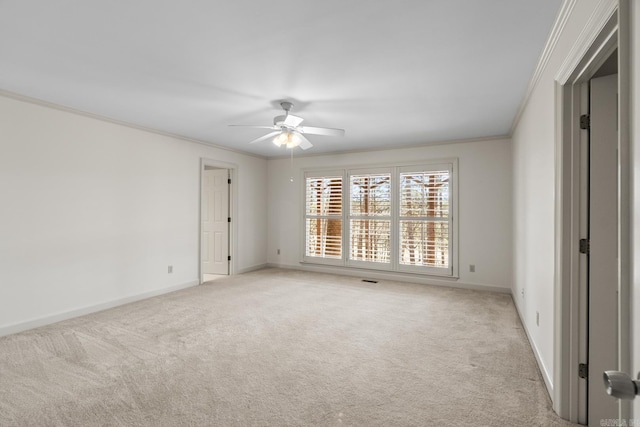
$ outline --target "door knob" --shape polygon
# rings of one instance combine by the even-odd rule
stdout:
[[[634,399],[636,395],[640,394],[640,381],[634,380],[627,374],[623,372],[610,370],[612,371],[604,371],[603,378],[607,393],[612,396],[621,399],[625,399],[629,400]],[[640,380],[640,373],[639,378]]]

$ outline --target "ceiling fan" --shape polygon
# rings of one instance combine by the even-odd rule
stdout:
[[[294,148],[298,146],[304,150],[311,148],[312,144],[304,135],[342,136],[346,133],[344,129],[304,126],[300,126],[304,119],[289,113],[294,104],[286,101],[279,102],[286,114],[274,117],[272,126],[236,125],[229,125],[232,126],[265,129],[270,129],[274,131],[249,142],[255,143],[267,140],[271,138],[273,143],[279,147],[284,145],[287,148]]]

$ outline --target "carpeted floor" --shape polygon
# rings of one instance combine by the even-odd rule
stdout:
[[[528,342],[509,295],[383,281],[375,285],[344,276],[268,269],[233,277],[7,337],[0,338],[0,426],[571,426],[554,414]]]

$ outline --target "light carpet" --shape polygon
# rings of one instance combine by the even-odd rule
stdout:
[[[571,426],[552,412],[550,402],[524,331],[509,295],[395,282],[365,283],[356,278],[278,269],[268,269],[232,277],[14,335],[0,339],[0,426]]]

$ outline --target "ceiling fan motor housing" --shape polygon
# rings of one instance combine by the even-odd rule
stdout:
[[[282,127],[284,122],[289,114],[290,109],[294,106],[293,105],[292,103],[288,101],[283,101],[279,103],[285,112],[285,115],[278,116],[274,117],[274,125]]]
[[[283,122],[284,122],[287,116],[286,115],[283,115],[274,117],[273,122],[275,126],[283,126]]]

